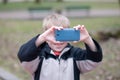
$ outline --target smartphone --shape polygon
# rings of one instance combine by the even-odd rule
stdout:
[[[76,30],[73,28],[65,28],[61,30],[55,30],[55,37],[56,41],[79,41],[80,39],[80,30]]]

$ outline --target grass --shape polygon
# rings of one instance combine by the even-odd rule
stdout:
[[[42,21],[40,20],[36,21],[26,20],[20,21],[22,20],[0,20],[1,27],[0,28],[0,34],[5,33],[3,34],[7,33],[6,34],[13,32],[17,32],[21,31],[20,32],[22,31],[22,33],[26,32],[27,33],[31,33],[31,31],[34,32],[35,30],[35,33],[37,29],[37,31],[41,31],[42,25]],[[104,17],[100,18],[88,18],[74,19],[70,19],[71,23],[71,27],[75,26],[79,24],[82,24],[80,25],[84,24],[88,30],[92,31],[101,30],[99,29],[104,30],[106,30],[113,27],[115,28],[120,26],[120,21],[119,17]],[[2,27],[3,26],[5,27]]]
[[[30,80],[30,75],[25,72],[20,65],[20,63],[17,57],[17,53],[21,45],[30,39],[34,36],[35,36],[40,33],[42,33],[41,21],[35,21],[23,20],[25,21],[17,20],[0,20],[0,57],[0,66],[14,74],[15,74],[23,80]],[[119,55],[120,49],[120,40],[116,40],[112,39],[107,42],[100,43],[103,49],[104,57],[103,63],[95,70],[91,72],[81,76],[82,80],[107,80],[109,77],[110,79],[111,80],[118,80],[120,74],[119,69],[120,65],[119,60],[120,62],[120,53]],[[120,28],[120,21],[119,17],[107,17],[103,18],[92,18],[74,19],[70,19],[71,23],[71,27],[72,26],[79,24],[83,24],[87,27],[88,31],[94,35],[97,35],[93,32],[103,31],[103,32],[107,30],[115,31],[116,29]],[[77,44],[78,46],[80,45],[78,44]],[[115,45],[114,47],[112,46]]]
[[[18,2],[14,3],[9,3],[5,5],[1,3],[0,4],[0,10],[12,10],[17,9],[15,10],[20,9],[29,9],[31,7],[50,7],[54,9],[59,8],[63,8],[67,6],[89,6],[93,9],[119,9],[119,7],[118,3],[114,2],[115,3],[107,2],[109,3],[100,2],[102,3],[96,2],[65,2],[61,3],[53,2],[44,2],[37,4],[36,4],[33,2],[21,2],[17,3]]]

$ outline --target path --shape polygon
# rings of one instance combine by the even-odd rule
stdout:
[[[0,69],[0,80],[21,80],[17,78],[17,77],[10,73],[6,71],[1,68]]]
[[[27,10],[17,10],[19,11],[16,10],[14,11],[0,11],[0,19],[34,19],[32,18],[37,19],[42,19],[47,15],[53,13],[52,11],[50,12],[41,12],[32,14]],[[89,17],[104,17],[115,16],[119,16],[120,18],[120,10],[118,9],[91,9],[89,12]],[[79,13],[81,14],[77,13],[75,15],[75,11],[74,14],[65,14],[65,15],[70,17],[71,16],[84,17],[84,13]]]

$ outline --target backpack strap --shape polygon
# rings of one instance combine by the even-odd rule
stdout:
[[[74,80],[79,80],[80,78],[80,71],[77,65],[75,56],[74,55],[77,50],[77,48],[73,48],[73,46],[70,50],[70,54],[71,52],[73,57],[73,62],[74,68],[73,66],[74,72]]]
[[[41,69],[44,57],[41,57],[41,59],[39,63],[38,67],[35,73],[34,80],[39,80],[40,76]]]
[[[40,80],[40,74],[42,66],[43,61],[45,57],[46,56],[44,50],[45,52],[46,47],[45,49],[46,43],[45,41],[43,44],[42,43],[40,47],[39,45],[40,51],[39,55],[40,61],[38,65],[37,70],[35,72],[34,80]]]
[[[78,68],[75,60],[73,60],[74,64],[74,80],[79,80],[80,78],[80,72]]]

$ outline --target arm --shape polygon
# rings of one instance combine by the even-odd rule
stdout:
[[[39,57],[37,56],[41,55],[38,53],[40,52],[42,48],[45,44],[44,42],[42,43],[41,41],[41,46],[40,44],[38,48],[35,43],[38,38],[40,35],[37,36],[33,38],[29,41],[21,46],[21,47],[18,53],[18,57],[20,61],[21,62],[23,67],[30,73],[33,74],[35,72],[40,61]]]
[[[77,66],[81,73],[85,73],[90,71],[94,69],[101,63],[103,55],[102,54],[102,50],[99,44],[94,40],[93,41],[96,47],[96,51],[92,51],[90,47],[86,44],[85,45],[86,49],[85,50],[79,49],[81,48],[76,48],[74,51],[74,58],[77,64]]]
[[[96,47],[92,39],[87,30],[84,26],[85,25],[79,25],[74,27],[76,30],[80,30],[80,42],[83,42],[89,46],[92,51],[96,51]]]
[[[76,58],[76,62],[78,67],[82,74],[83,73],[93,70],[96,66],[97,68],[98,64],[102,61],[102,51],[100,46],[96,41],[92,39],[90,35],[88,33],[85,27],[83,25],[81,26],[77,26],[76,29],[80,29],[81,35],[80,41],[84,42],[86,47],[86,50],[82,50],[78,49],[76,50],[75,54],[77,57]]]
[[[22,61],[31,61],[35,59],[36,57],[37,59],[37,55],[38,56],[40,51],[41,51],[43,46],[44,46],[46,41],[56,42],[54,36],[54,29],[62,29],[58,27],[56,27],[55,26],[50,28],[49,29],[40,35],[37,36],[33,38],[29,41],[21,46],[21,47],[18,53],[18,57],[22,63]]]
[[[39,55],[41,55],[40,52],[43,53],[40,51],[42,51],[44,46],[45,46],[46,43],[44,42],[49,41],[55,41],[54,37],[53,33],[54,35],[54,27],[52,27],[40,35],[37,36],[33,38],[29,41],[23,45],[21,47],[18,53],[18,58],[19,58],[21,62],[23,67],[28,71],[31,73],[34,73],[38,65],[38,64],[40,61]]]
[[[39,48],[36,46],[35,42],[39,35],[33,38],[29,41],[21,46],[18,53],[18,57],[22,63],[22,61],[31,61],[35,59],[36,58],[37,58],[39,52]]]

